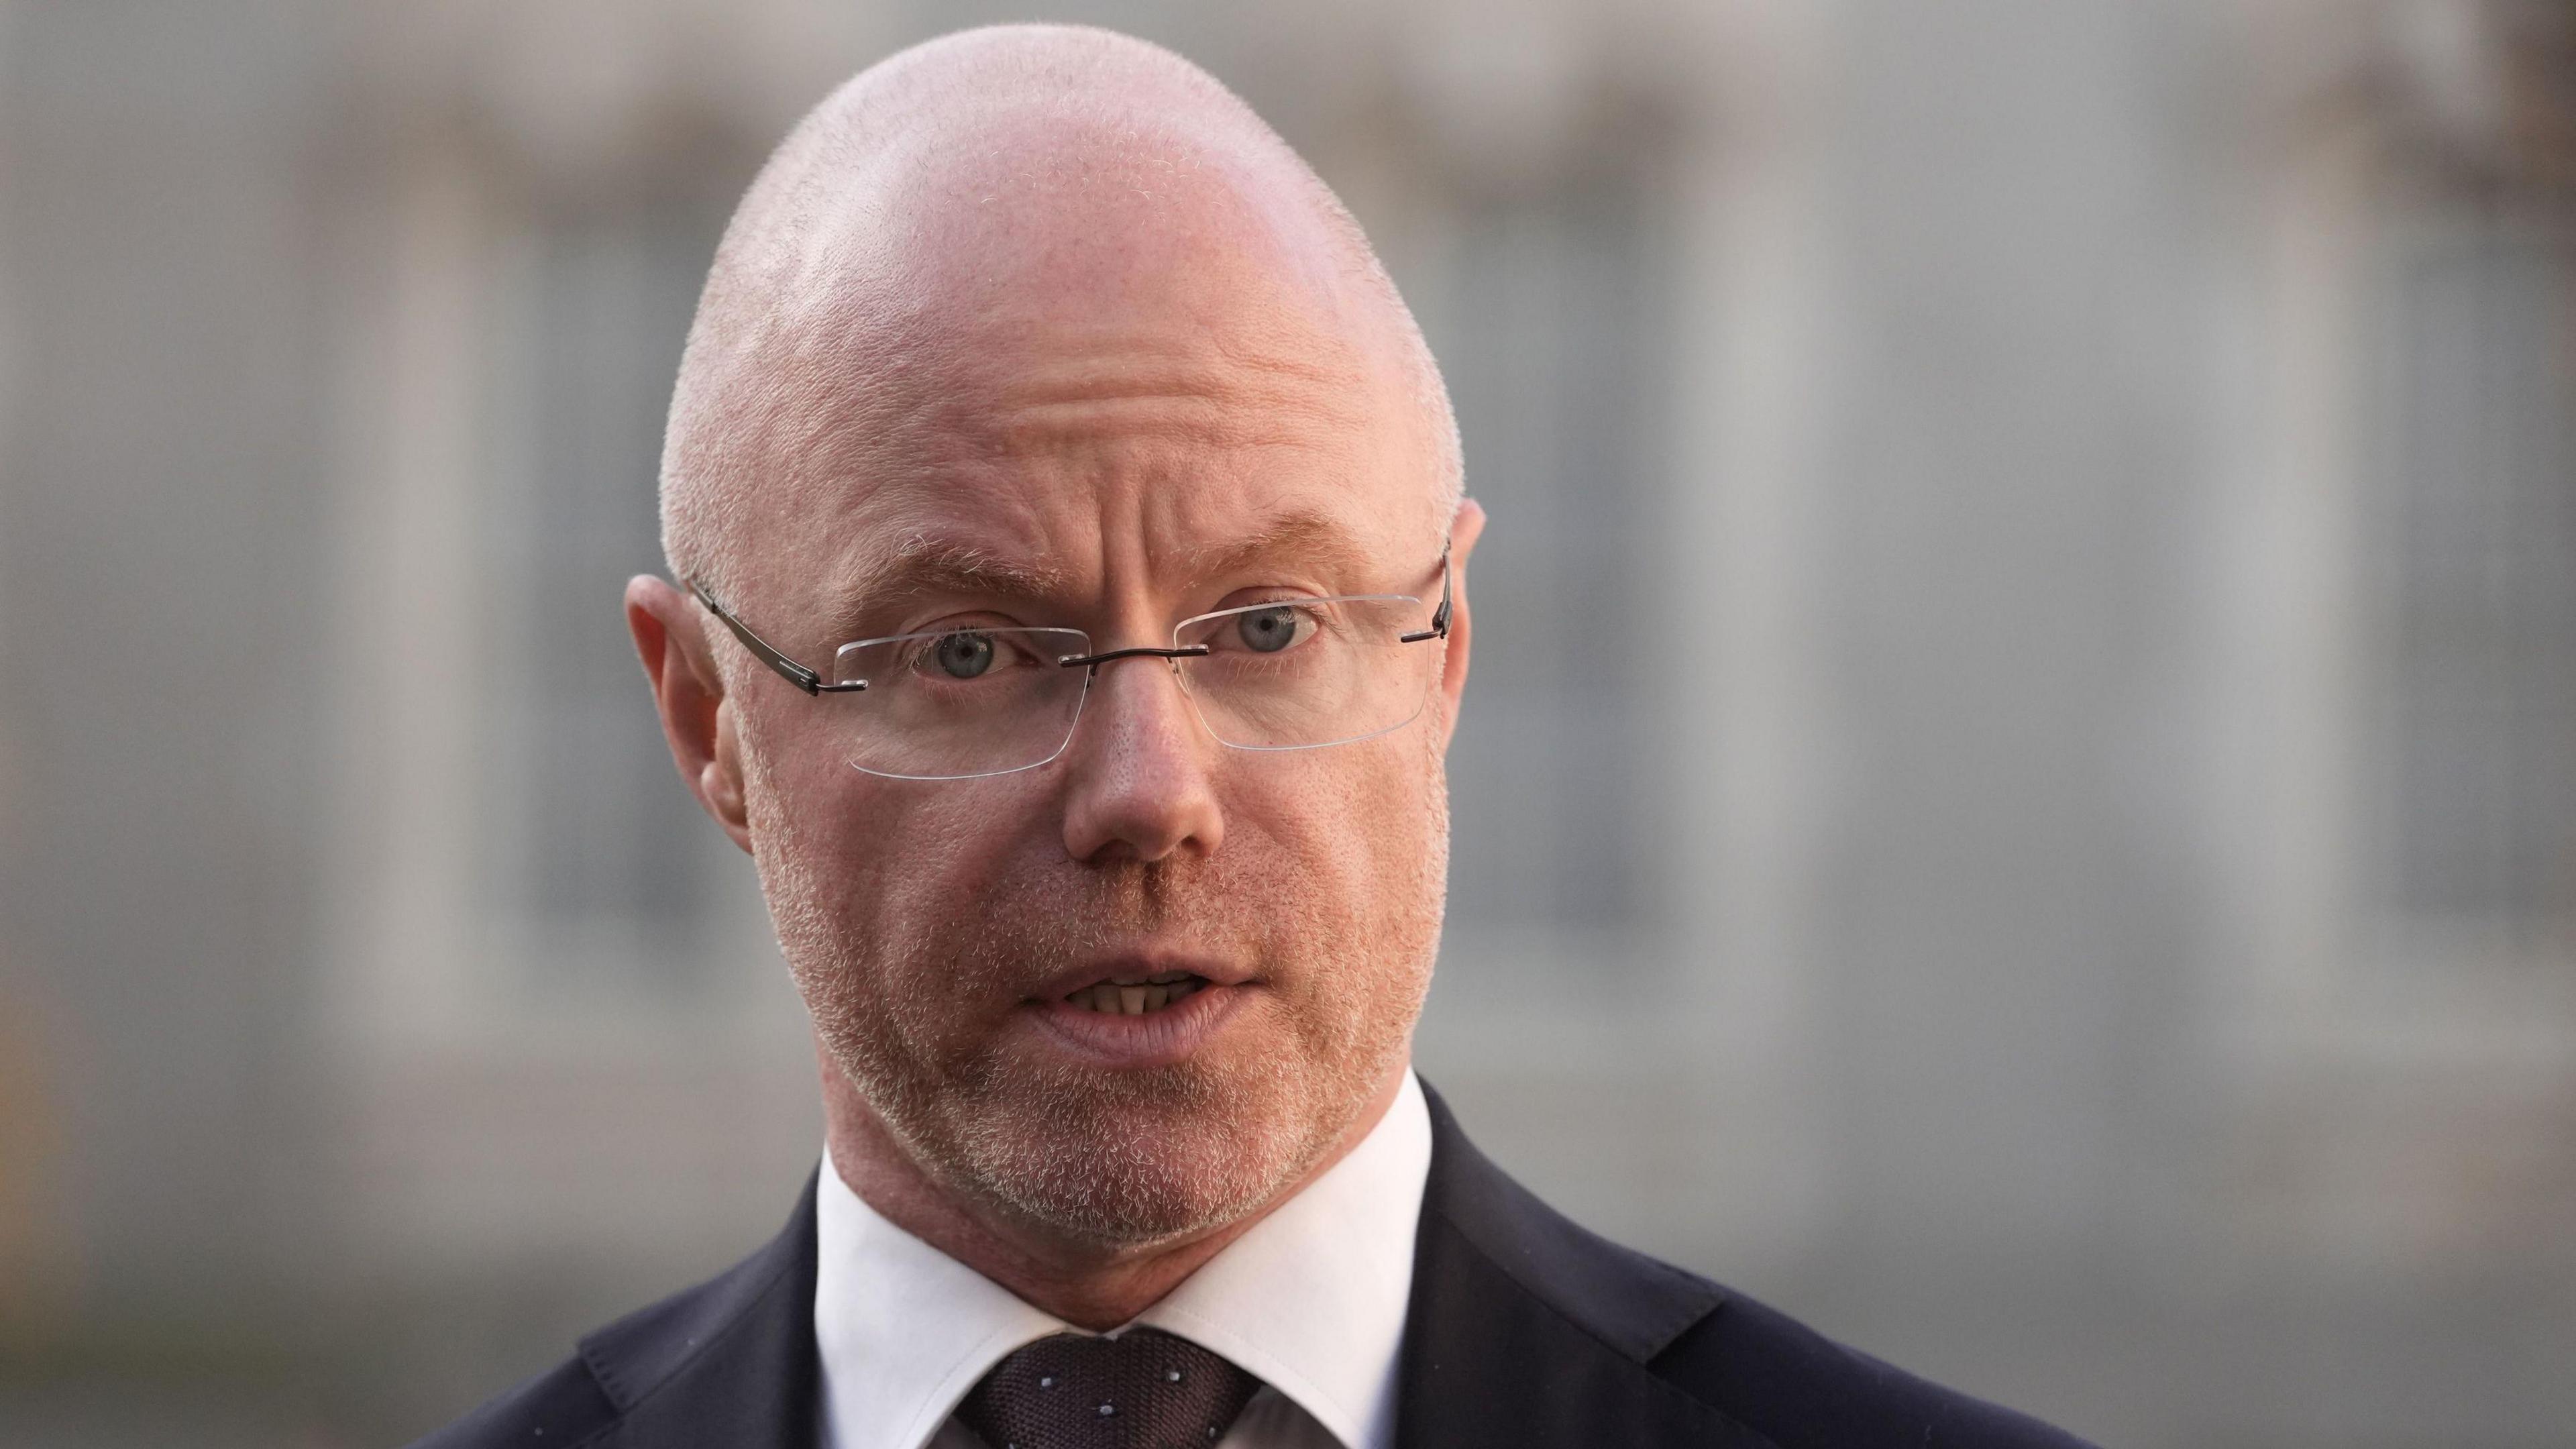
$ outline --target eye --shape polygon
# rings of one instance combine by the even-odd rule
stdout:
[[[990,634],[974,631],[960,631],[941,636],[932,643],[928,659],[946,677],[963,680],[980,677],[993,667],[997,657],[997,643]]]
[[[1287,647],[1311,630],[1311,621],[1298,609],[1284,605],[1247,611],[1236,616],[1236,633],[1245,647],[1255,652],[1274,653]]]

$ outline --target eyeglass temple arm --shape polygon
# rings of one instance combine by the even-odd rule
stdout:
[[[754,656],[797,687],[810,695],[832,692],[859,692],[868,688],[865,680],[842,683],[827,682],[814,670],[793,660],[758,636],[721,604],[693,578],[682,578],[683,586],[735,635]]]
[[[1451,596],[1450,543],[1445,539],[1440,564],[1442,575],[1442,590],[1441,599],[1427,630],[1407,633],[1399,636],[1399,642],[1410,643],[1438,638],[1443,640],[1448,636],[1452,609]]]

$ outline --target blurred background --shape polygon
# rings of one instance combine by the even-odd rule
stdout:
[[[1260,5],[1104,0],[1044,8],[1166,41],[1236,86],[1341,190],[1383,251],[1447,368],[1491,530],[1477,557],[1478,667],[1452,765],[1458,834],[1450,926],[1418,1060],[1491,1153],[1581,1220],[1773,1301],[1878,1354],[2121,1446],[2531,1446],[2576,1444],[2576,7],[2502,0],[1325,0]],[[662,415],[695,291],[726,213],[776,137],[841,77],[921,37],[1026,10],[914,0],[0,0],[0,1441],[12,1446],[395,1444],[558,1358],[581,1329],[721,1267],[775,1231],[821,1141],[808,1044],[749,873],[673,780],[618,614],[622,578],[657,564],[652,497]]]

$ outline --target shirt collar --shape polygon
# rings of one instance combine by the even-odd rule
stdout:
[[[1408,1068],[1395,1101],[1372,1131],[1341,1161],[1250,1229],[1136,1320],[1189,1338],[1252,1372],[1303,1408],[1348,1449],[1377,1449],[1392,1444],[1398,1360],[1411,1283],[1415,1238],[1431,1153],[1431,1125],[1420,1086]]]
[[[1237,1239],[1134,1322],[1185,1336],[1260,1377],[1306,1411],[1348,1449],[1382,1449],[1392,1443],[1398,1356],[1409,1296],[1415,1234],[1431,1151],[1431,1127],[1421,1088],[1409,1069],[1388,1112],[1348,1155]],[[827,1430],[836,1449],[922,1449],[984,1373],[1014,1349],[1069,1327],[881,1217],[845,1186],[826,1154],[818,1188],[815,1320]]]
[[[947,1418],[956,1403],[993,1364],[1016,1348],[1062,1330],[1065,1325],[883,1218],[845,1186],[826,1150],[819,1178],[816,1204],[817,1260],[814,1324],[821,1371],[826,1442],[836,1449],[921,1449]]]

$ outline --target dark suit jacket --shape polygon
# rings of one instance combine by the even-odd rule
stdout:
[[[1753,1300],[1592,1235],[1538,1201],[1476,1151],[1432,1093],[1433,1153],[1418,1235],[1411,1303],[1401,1351],[1397,1442],[1403,1447],[1719,1445],[1732,1449],[1983,1446],[1999,1449],[2081,1449],[2077,1440],[2022,1415],[1943,1389],[1833,1343]],[[810,1183],[784,1233],[729,1272],[621,1320],[582,1341],[577,1356],[421,1442],[428,1449],[814,1449],[820,1373],[811,1317],[816,1268],[814,1189]]]

